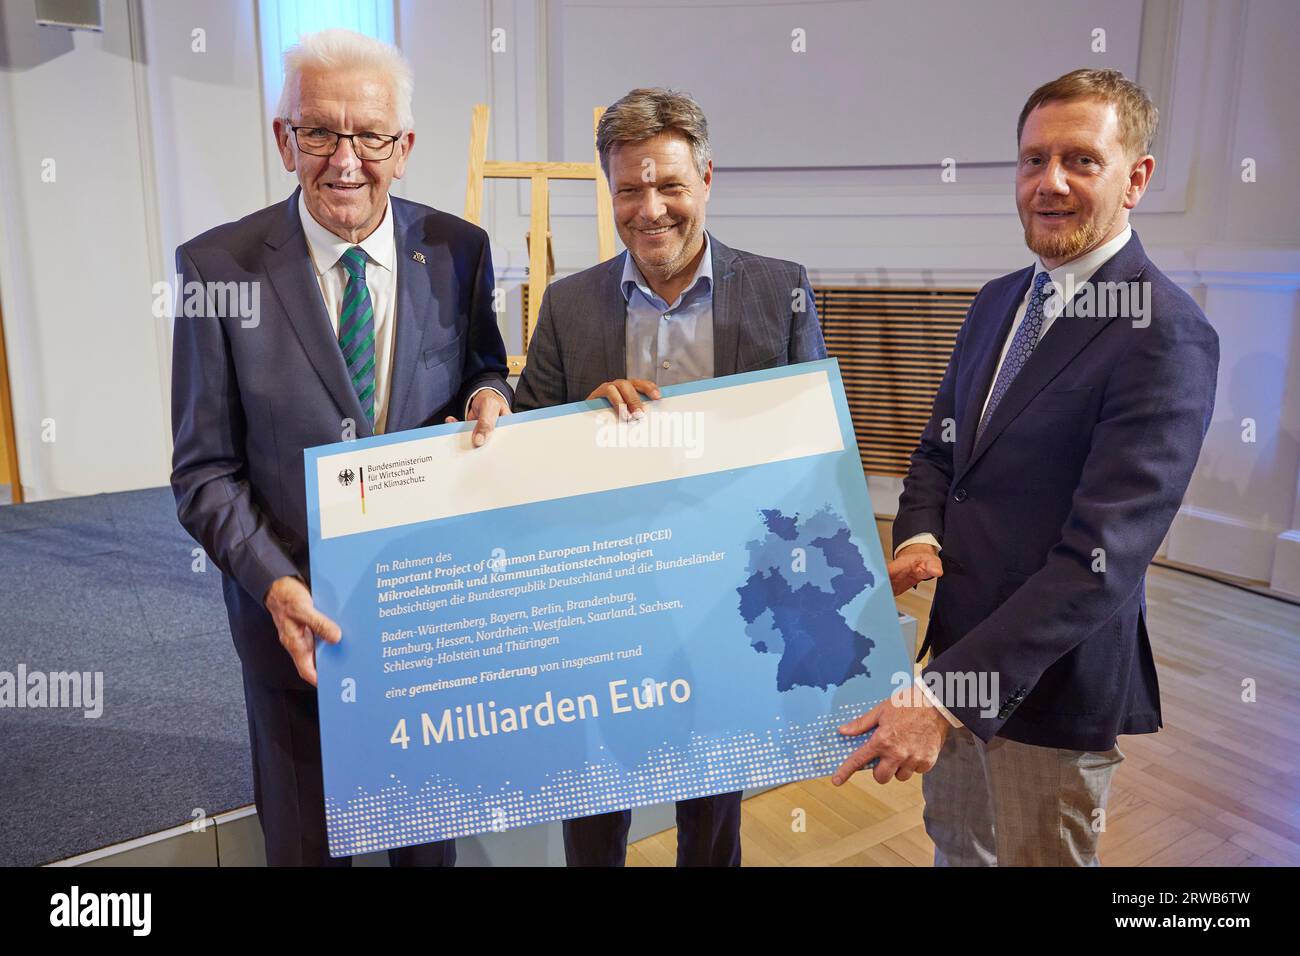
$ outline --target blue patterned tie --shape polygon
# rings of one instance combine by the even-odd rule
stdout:
[[[1051,280],[1048,272],[1044,271],[1036,275],[1034,285],[1024,317],[1016,333],[998,374],[983,415],[978,425],[975,440],[977,444],[993,414],[1012,383],[1032,354],[1039,339],[1044,317],[1044,304],[1052,293]]]
[[[365,277],[366,267],[366,254],[359,246],[353,246],[342,255],[341,260],[348,274],[339,326],[339,343],[346,361],[352,385],[372,427],[375,420],[375,337],[373,308]]]

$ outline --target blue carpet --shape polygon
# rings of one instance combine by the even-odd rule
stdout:
[[[192,570],[195,544],[177,522],[171,489],[163,488],[2,507],[0,511],[0,670],[103,672],[103,716],[92,720],[75,709],[0,709],[0,866],[37,865],[191,821],[198,808],[209,816],[252,802],[252,784],[239,664],[230,637],[221,596],[220,572],[209,563],[201,574]]]

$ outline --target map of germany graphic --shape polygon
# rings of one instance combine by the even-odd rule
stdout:
[[[798,515],[788,516],[775,509],[761,511],[767,535],[747,544],[749,578],[737,591],[740,597],[739,609],[754,651],[780,655],[776,677],[778,690],[783,692],[801,686],[829,689],[860,675],[871,676],[865,662],[875,642],[851,628],[841,611],[864,591],[876,585],[844,519],[827,506],[801,522]]]

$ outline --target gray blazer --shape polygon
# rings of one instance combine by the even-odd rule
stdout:
[[[543,298],[537,325],[529,345],[527,363],[516,392],[514,409],[523,411],[585,400],[601,383],[626,376],[626,304],[620,288],[625,253],[549,285]],[[730,249],[710,234],[713,276],[714,374],[721,376],[823,359],[826,351],[806,270],[799,264]],[[802,288],[806,310],[795,312],[795,290]]]

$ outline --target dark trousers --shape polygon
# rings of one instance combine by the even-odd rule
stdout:
[[[304,690],[263,686],[245,672],[244,685],[252,757],[254,796],[265,841],[268,866],[351,866],[351,857],[331,858],[328,853],[324,809],[323,783],[316,690],[304,686]],[[456,857],[455,840],[450,840],[388,850],[390,866],[454,866]]]
[[[741,819],[741,791],[676,802],[678,844],[676,866],[739,866],[741,861],[740,823]],[[625,865],[631,810],[624,810],[564,821],[563,827],[566,861],[569,866],[621,866]]]

